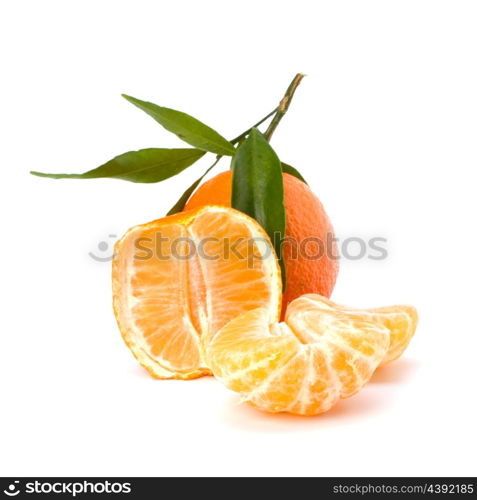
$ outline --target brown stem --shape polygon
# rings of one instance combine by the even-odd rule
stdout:
[[[294,78],[288,88],[284,96],[281,100],[277,109],[277,111],[271,122],[264,135],[269,142],[275,130],[283,117],[286,113],[289,107],[295,92],[298,86],[305,75],[299,72]]]

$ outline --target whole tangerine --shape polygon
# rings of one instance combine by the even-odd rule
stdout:
[[[304,294],[314,293],[330,298],[337,278],[339,267],[337,247],[331,222],[322,204],[306,183],[291,175],[283,173],[284,189],[284,199],[286,214],[286,237],[282,247],[282,251],[287,275],[285,292],[283,297],[282,318],[285,313],[287,305],[296,298]],[[199,187],[186,204],[184,210],[194,209],[207,205],[231,206],[232,176],[231,170],[220,173]]]

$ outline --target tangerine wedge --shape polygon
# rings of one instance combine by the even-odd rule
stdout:
[[[356,310],[337,305],[325,298],[315,294],[302,295],[289,304],[284,322],[269,323],[267,310],[261,309],[249,311],[234,319],[217,333],[207,348],[207,358],[214,375],[230,389],[239,393],[245,401],[262,410],[270,412],[287,412],[302,415],[315,415],[329,410],[342,398],[350,397],[359,391],[370,378],[378,366],[399,356],[412,338],[417,322],[417,311],[409,305],[367,310]]]
[[[260,308],[268,322],[278,321],[282,296],[280,270],[269,238],[257,222],[239,211],[229,208],[208,206],[203,208],[181,213],[132,228],[117,242],[113,262],[113,302],[116,319],[124,340],[134,355],[153,377],[188,379],[210,374],[204,358],[204,347],[217,331],[235,317],[247,311]]]

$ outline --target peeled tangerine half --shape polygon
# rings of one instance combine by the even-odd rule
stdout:
[[[269,239],[259,224],[239,211],[229,208],[209,206],[201,209],[181,213],[131,228],[117,243],[113,263],[113,302],[116,318],[123,338],[134,355],[153,377],[187,379],[209,374],[204,357],[204,347],[217,331],[232,319],[247,311],[260,308],[262,318],[267,323],[279,320],[281,299],[281,285],[280,270]]]
[[[311,294],[302,296],[289,303],[284,322],[270,323],[268,313],[264,308],[249,311],[234,319],[216,334],[207,349],[208,363],[214,374],[229,388],[241,394],[243,399],[259,409],[270,412],[287,412],[303,415],[314,415],[327,411],[341,399],[351,396],[358,392],[370,378],[377,367],[399,357],[408,345],[415,331],[417,323],[417,312],[412,306],[400,306],[363,310],[353,309],[338,305],[319,295]]]

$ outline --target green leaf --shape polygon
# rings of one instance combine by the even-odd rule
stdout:
[[[297,178],[306,184],[307,184],[306,180],[303,177],[299,172],[298,170],[291,166],[283,162],[281,162],[282,170],[283,172],[291,175]]]
[[[114,178],[141,183],[153,183],[162,181],[179,173],[202,157],[205,153],[201,150],[188,148],[176,149],[149,148],[125,153],[114,158],[101,166],[82,174],[50,174],[33,171],[29,173],[37,176],[57,179],[68,178],[81,179],[104,178]]]
[[[238,150],[232,160],[233,165],[232,194],[232,206],[257,220],[265,230],[271,239],[280,262],[282,270],[283,286],[284,290],[286,281],[284,264],[281,255],[281,244],[285,236],[286,219],[285,214],[283,179],[280,159],[260,131],[254,128]]]
[[[175,134],[181,139],[191,145],[202,150],[222,155],[232,155],[236,152],[234,146],[226,139],[214,130],[190,115],[182,112],[137,99],[133,97],[123,94],[124,98],[148,114],[153,118],[167,130]]]

